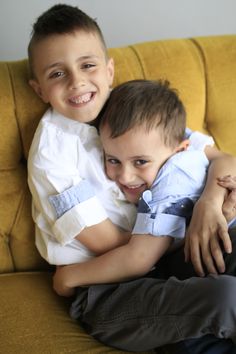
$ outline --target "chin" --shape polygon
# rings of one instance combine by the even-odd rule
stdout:
[[[132,196],[125,194],[125,196],[128,201],[129,202],[134,204],[138,204],[139,198],[139,196]]]

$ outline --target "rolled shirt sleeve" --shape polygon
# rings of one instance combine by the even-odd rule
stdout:
[[[79,233],[85,228],[99,223],[103,221],[107,218],[106,212],[96,196],[93,186],[87,180],[81,180],[79,184],[70,188],[59,194],[49,196],[49,200],[56,214],[56,220],[52,228],[54,235],[55,233],[56,238],[61,245],[65,245],[69,242]]]
[[[76,205],[67,211],[58,218],[55,222],[52,227],[53,232],[56,238],[61,245],[65,245],[70,242],[85,228],[99,223],[103,221],[107,218],[107,214],[103,207],[99,201],[96,196],[88,199]]]
[[[186,229],[186,225],[185,218],[174,215],[167,214],[163,213],[157,213],[154,218],[150,217],[150,214],[138,213],[135,225],[132,234],[150,234],[154,236],[170,236],[176,238],[184,238]]]

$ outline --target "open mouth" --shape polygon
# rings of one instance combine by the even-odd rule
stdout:
[[[146,188],[146,184],[144,183],[142,184],[129,186],[125,185],[120,185],[120,187],[123,192],[123,193],[133,196],[137,196],[137,197],[141,196],[141,194]]]
[[[93,98],[95,94],[96,93],[90,92],[84,94],[83,95],[79,95],[71,97],[68,99],[69,103],[73,105],[82,105],[87,103],[91,101]]]

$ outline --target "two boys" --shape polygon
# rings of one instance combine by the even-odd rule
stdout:
[[[80,266],[91,264],[89,260],[95,256],[127,243],[131,235],[124,230],[132,230],[135,207],[126,200],[115,183],[107,178],[104,171],[102,146],[96,130],[92,125],[109,96],[114,73],[113,62],[107,57],[104,41],[96,22],[76,8],[58,4],[40,17],[34,26],[34,31],[29,47],[29,59],[33,76],[30,83],[34,90],[45,102],[49,102],[51,107],[42,119],[36,132],[29,155],[29,184],[33,199],[33,215],[36,225],[36,243],[41,255],[51,263],[61,265],[81,262]],[[232,313],[233,304],[227,297],[229,287],[225,287],[225,294],[216,295],[214,307],[212,304],[212,293],[226,283],[233,289],[234,278],[230,279],[223,277],[212,286],[211,279],[191,279],[187,282],[191,285],[187,290],[185,282],[177,282],[172,279],[166,281],[155,279],[155,293],[146,290],[153,286],[151,279],[145,278],[138,283],[131,282],[118,285],[123,290],[117,293],[116,288],[90,287],[90,291],[81,288],[82,298],[78,296],[76,304],[84,311],[74,313],[74,317],[84,317],[82,321],[89,330],[91,334],[108,344],[132,350],[136,347],[140,349],[145,345],[156,347],[162,344],[179,340],[177,328],[186,314],[187,331],[182,333],[183,338],[199,336],[205,325],[205,316],[215,319],[221,316],[221,322],[233,329],[234,318],[228,323],[227,312]],[[173,294],[181,288],[183,297],[189,298],[192,294],[199,308],[208,307],[197,327],[192,318],[187,319],[188,304],[185,303],[180,316],[176,312],[176,324],[167,336],[164,327],[153,333],[148,326],[141,337],[137,336],[140,325],[138,321],[125,323],[129,326],[124,339],[119,336],[121,327],[123,334],[124,295],[129,287],[129,299],[132,303],[132,318],[137,318],[137,307],[141,311],[140,315],[145,323],[148,312],[155,313],[156,321],[161,320],[152,296],[166,300],[161,319],[168,319],[173,310],[165,287],[172,282],[171,293]],[[115,327],[103,327],[103,318],[107,324],[112,313],[109,309],[109,297],[110,293],[118,305],[117,310],[120,315],[116,316]],[[223,219],[221,208],[225,193],[218,189],[218,206],[217,217]],[[142,309],[133,299],[144,297],[149,310]],[[231,242],[226,233],[223,240],[226,251],[230,251]],[[62,279],[60,270],[72,269],[70,265],[57,270],[59,287]],[[225,173],[236,174],[231,166],[226,169]],[[222,266],[222,258],[216,258],[216,264]],[[152,336],[152,343],[145,340],[145,335]],[[215,306],[223,303],[226,314],[222,316],[222,306]],[[97,301],[105,290],[102,304]],[[210,196],[215,194],[216,188],[211,188]],[[89,312],[83,300],[88,297],[86,304],[90,306]],[[176,308],[181,307],[178,298],[175,304]],[[214,151],[213,155],[218,157],[222,155]],[[223,229],[228,229],[225,221]],[[217,168],[214,175],[219,176]],[[225,335],[233,337],[232,332]],[[214,225],[215,219],[209,220]],[[93,269],[95,277],[98,272]],[[207,290],[213,289],[210,295]],[[214,330],[215,336],[220,334]],[[115,264],[114,270],[120,265]],[[205,147],[205,141],[200,149]]]

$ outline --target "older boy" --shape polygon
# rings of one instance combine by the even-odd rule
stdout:
[[[29,185],[33,198],[33,215],[36,225],[36,244],[41,254],[49,263],[57,265],[82,262],[90,258],[127,242],[130,236],[120,228],[129,230],[132,224],[135,213],[134,207],[126,202],[115,183],[110,181],[104,173],[103,164],[102,148],[96,129],[89,124],[96,118],[109,94],[114,72],[113,61],[107,57],[105,45],[101,32],[95,21],[90,18],[79,9],[63,5],[56,5],[40,17],[34,26],[34,31],[29,46],[29,59],[32,76],[30,84],[44,102],[50,103],[51,107],[45,114],[38,127],[33,140],[28,159]],[[117,200],[120,205],[117,209]]]

